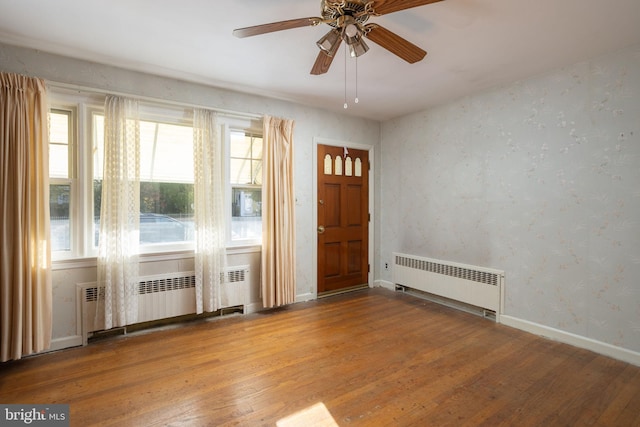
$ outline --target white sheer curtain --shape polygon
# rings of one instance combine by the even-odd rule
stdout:
[[[139,201],[140,187],[139,168],[140,146],[140,128],[138,116],[138,105],[136,101],[116,96],[107,96],[105,102],[104,135],[104,160],[98,257],[98,284],[104,287],[104,307],[105,329],[136,323],[138,313],[137,286],[139,271],[138,259],[139,249]]]
[[[47,106],[46,88],[43,80],[10,73],[0,73],[0,362],[15,359],[44,350],[49,347],[52,333],[52,291],[50,261],[49,184]]]
[[[261,287],[264,307],[273,307],[293,303],[296,297],[295,274],[296,259],[295,254],[295,201],[293,168],[294,154],[293,137],[294,121],[265,116],[263,124],[263,208],[263,221],[261,279]]]
[[[221,133],[214,112],[200,109],[194,109],[194,216],[196,236],[195,267],[196,281],[196,305],[197,313],[217,311],[220,306],[221,296],[221,276],[224,270],[226,254],[225,243],[225,230],[223,203],[224,190],[222,173],[223,169]]]

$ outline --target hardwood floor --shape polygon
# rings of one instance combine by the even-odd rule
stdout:
[[[481,318],[406,295],[378,288],[339,295],[262,313],[195,322],[172,328],[138,333],[95,342],[86,347],[71,349],[0,365],[0,403],[70,404],[71,426],[113,425],[124,426],[192,425],[197,426],[222,425],[273,426],[283,418],[310,408],[307,414],[299,414],[300,425],[429,426],[499,425],[536,426],[640,426],[640,367],[531,335]],[[309,421],[314,412],[325,424]]]

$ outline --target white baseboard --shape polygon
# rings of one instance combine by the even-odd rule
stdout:
[[[55,351],[73,347],[83,346],[83,340],[81,335],[74,335],[76,336],[71,336],[59,338],[55,338],[51,340],[51,344],[49,349],[44,352]]]
[[[395,286],[397,286],[392,282],[391,282],[384,280],[375,280],[373,286],[376,287],[380,287],[394,291],[396,290]]]
[[[557,329],[508,315],[501,314],[496,317],[497,322],[523,331],[588,350],[619,360],[638,366],[640,366],[640,352],[637,352],[582,336]],[[395,284],[384,280],[377,280],[374,285],[395,291]]]
[[[253,302],[255,303],[246,304],[244,308],[244,314],[248,314],[258,312],[264,310],[264,308],[262,304],[262,302]]]
[[[306,293],[302,294],[296,295],[296,300],[295,302],[297,303],[309,301],[317,299],[317,295],[313,293]]]
[[[571,333],[507,315],[500,315],[500,323],[518,329],[540,336],[588,350],[629,363],[640,366],[640,353],[620,347]]]
[[[245,309],[244,313],[247,314],[258,312],[265,310],[261,302],[256,302],[245,305]],[[316,295],[312,293],[301,294],[296,296],[295,303],[305,302],[312,300],[317,299]]]

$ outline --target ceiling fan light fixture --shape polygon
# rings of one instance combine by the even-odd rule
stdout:
[[[353,38],[359,35],[360,33],[359,29],[355,23],[350,23],[346,25],[344,30],[345,36],[349,38]]]
[[[360,30],[356,24],[350,23],[344,27],[342,32],[342,36],[345,42],[350,45],[357,43],[362,39],[362,34]]]
[[[339,30],[333,29],[326,34],[319,40],[317,42],[317,46],[323,51],[330,56],[333,57],[340,43],[340,35],[341,37]]]
[[[368,45],[365,42],[362,38],[357,41],[353,43],[348,45],[349,46],[350,54],[351,57],[358,57],[362,55],[368,51],[369,49]]]

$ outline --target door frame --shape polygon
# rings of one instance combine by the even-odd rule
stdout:
[[[317,300],[318,294],[318,250],[317,246],[318,208],[318,161],[317,157],[318,145],[322,145],[351,148],[359,150],[368,151],[369,163],[370,165],[368,183],[369,188],[368,197],[368,206],[370,217],[368,228],[368,256],[370,269],[367,276],[369,288],[373,287],[373,280],[376,264],[373,259],[374,249],[374,233],[375,213],[374,209],[375,205],[374,192],[375,187],[374,160],[375,147],[370,145],[324,138],[320,137],[313,137],[313,165],[312,172],[313,176],[312,213],[313,234],[315,238],[312,252],[314,261],[313,266],[313,274],[315,286],[313,288],[313,298]]]

